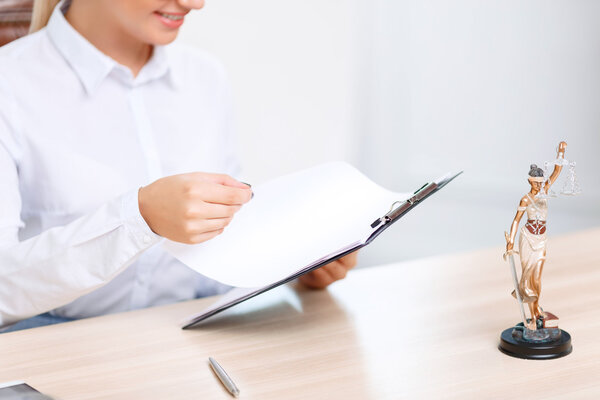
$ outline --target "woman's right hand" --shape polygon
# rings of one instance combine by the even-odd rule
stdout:
[[[240,182],[227,175],[195,172],[161,178],[151,184],[141,188],[138,193],[139,210],[149,227],[157,234],[174,241],[189,244],[200,243],[211,239],[223,232],[224,228],[230,223],[234,215],[241,207],[251,199],[252,193],[250,186]]]

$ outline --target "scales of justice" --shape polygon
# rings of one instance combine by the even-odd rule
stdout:
[[[509,232],[505,233],[506,243],[506,251],[504,258],[510,265],[514,287],[512,294],[516,299],[520,309],[521,321],[515,326],[502,331],[499,347],[500,351],[514,357],[529,359],[551,359],[567,356],[572,350],[570,334],[558,327],[558,317],[550,312],[543,310],[539,303],[541,291],[541,278],[546,256],[546,225],[548,199],[558,196],[552,189],[564,167],[568,167],[569,173],[559,193],[563,195],[578,195],[580,191],[575,172],[575,162],[570,162],[564,157],[567,145],[563,140],[558,147],[556,160],[544,163],[544,170],[532,163],[528,176],[530,190],[521,200]],[[525,214],[527,221],[520,231],[518,246],[518,250],[513,249],[520,221]],[[516,255],[520,261],[520,279],[517,273]]]

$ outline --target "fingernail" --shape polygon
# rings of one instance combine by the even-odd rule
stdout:
[[[252,192],[251,198],[252,200],[254,196],[254,192]]]
[[[252,187],[252,185],[248,183],[239,181],[242,183],[250,187]]]

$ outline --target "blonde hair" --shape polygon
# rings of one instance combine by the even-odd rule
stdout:
[[[30,23],[29,33],[33,33],[38,31],[46,26],[55,7],[59,2],[61,0],[34,0],[31,24]]]

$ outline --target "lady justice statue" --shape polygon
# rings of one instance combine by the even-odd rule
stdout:
[[[567,182],[561,194],[576,194],[577,190],[574,174],[574,163],[569,163],[564,157],[567,145],[564,141],[558,145],[557,158],[553,163],[554,168],[550,176],[535,164],[531,164],[528,176],[530,191],[521,200],[510,229],[510,233],[505,233],[506,241],[506,251],[504,258],[509,260],[515,289],[512,293],[519,303],[522,320],[519,324],[502,332],[499,349],[509,355],[522,358],[537,359],[546,359],[562,357],[570,353],[572,349],[570,335],[558,328],[558,318],[550,312],[545,312],[539,303],[541,292],[541,277],[546,258],[546,224],[548,208],[548,199],[553,193],[550,189],[560,175],[564,165],[570,166],[572,187],[566,188]],[[514,250],[515,239],[520,222],[526,212],[528,220],[520,230],[518,252]],[[518,280],[514,257],[515,253],[519,255],[521,267],[520,279]],[[528,306],[530,318],[526,318],[524,303]],[[546,163],[547,170],[550,163]]]

